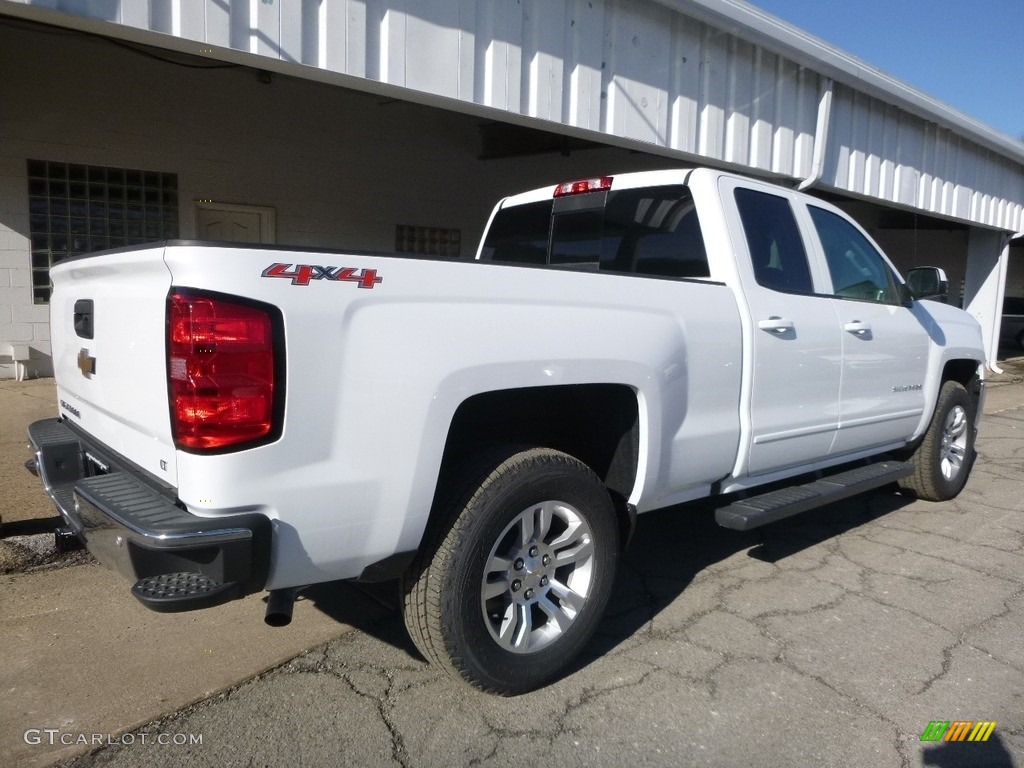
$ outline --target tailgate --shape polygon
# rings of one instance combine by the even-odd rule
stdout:
[[[51,329],[54,367],[61,416],[116,452],[168,484],[176,486],[176,467],[169,412],[166,367],[166,303],[172,279],[163,259],[163,246],[105,253],[63,263],[50,271],[54,287],[51,299]]]

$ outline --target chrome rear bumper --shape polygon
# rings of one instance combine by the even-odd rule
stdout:
[[[255,513],[209,518],[195,516],[176,504],[172,489],[161,486],[102,445],[96,444],[62,420],[52,419],[34,422],[27,433],[35,456],[35,470],[65,522],[100,562],[136,583],[133,593],[149,607],[166,611],[205,607],[263,589],[269,565],[272,528],[268,517]],[[203,590],[153,596],[152,580],[190,576],[190,584],[203,583]],[[92,473],[97,462],[110,469],[105,473]]]

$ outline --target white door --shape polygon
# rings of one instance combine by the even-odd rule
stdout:
[[[197,238],[203,240],[248,243],[274,243],[274,212],[272,208],[211,203],[199,203],[196,212],[196,226]]]
[[[824,254],[832,284],[833,303],[842,330],[843,374],[840,395],[840,427],[831,452],[837,455],[898,442],[910,436],[918,424],[924,408],[924,387],[929,350],[928,330],[911,309],[902,304],[898,280],[883,256],[862,232],[835,212],[813,205],[807,206]]]
[[[747,472],[754,476],[826,458],[838,428],[840,380],[842,368],[840,331],[831,298],[815,291],[815,280],[800,231],[789,198],[768,192],[740,187],[733,190],[750,260],[742,263],[740,271],[751,320],[753,364],[750,411],[751,436]]]

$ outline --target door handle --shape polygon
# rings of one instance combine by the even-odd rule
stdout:
[[[871,325],[857,320],[844,324],[843,328],[846,331],[858,335],[865,335],[871,333]]]
[[[793,321],[774,316],[768,319],[758,321],[758,328],[776,334],[781,335],[793,330],[794,326]]]

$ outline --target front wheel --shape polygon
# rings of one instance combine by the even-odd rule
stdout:
[[[911,457],[915,467],[914,473],[900,482],[901,490],[919,498],[931,501],[945,501],[956,497],[966,484],[975,457],[974,442],[975,402],[962,385],[954,381],[946,381],[941,388],[934,413],[924,438]]]
[[[446,499],[438,499],[451,516],[435,528],[403,581],[405,622],[412,639],[423,655],[453,676],[485,690],[510,696],[540,687],[563,671],[594,633],[611,593],[619,552],[618,527],[610,495],[589,467],[559,451],[536,448],[504,451],[462,472]]]

